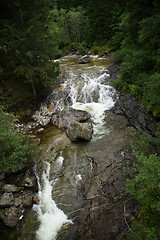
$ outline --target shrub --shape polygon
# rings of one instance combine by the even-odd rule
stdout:
[[[11,114],[9,114],[5,113],[1,108],[0,113],[0,172],[14,172],[18,169],[20,168],[34,157],[34,151],[35,145],[31,144],[29,144],[29,141],[27,137],[19,133],[16,133],[14,129],[14,123],[15,117]]]

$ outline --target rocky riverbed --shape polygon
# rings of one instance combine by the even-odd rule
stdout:
[[[48,179],[52,187],[52,196],[58,208],[62,210],[73,223],[69,222],[63,225],[57,236],[57,240],[81,240],[85,239],[102,240],[120,239],[128,230],[128,224],[136,217],[139,207],[136,201],[129,196],[125,191],[126,178],[130,178],[134,175],[131,169],[134,159],[129,143],[130,139],[130,129],[140,127],[142,131],[153,132],[155,128],[155,121],[147,112],[144,106],[129,94],[116,93],[114,89],[108,85],[110,80],[111,69],[107,70],[108,59],[99,59],[92,56],[91,62],[84,65],[80,64],[77,56],[71,56],[64,58],[61,64],[64,79],[59,87],[49,96],[44,104],[31,117],[32,121],[27,124],[17,123],[16,128],[31,134],[33,140],[38,142],[40,150],[40,154],[37,169],[37,174],[40,185],[42,181],[43,171],[46,171],[46,161],[50,166],[50,172]],[[12,178],[6,180],[1,176],[0,218],[7,226],[14,227],[17,221],[13,224],[12,218],[19,220],[23,214],[24,210],[38,201],[36,193],[37,189],[37,181],[31,169],[19,174],[14,180],[14,187],[12,183]],[[11,239],[30,240],[35,239],[39,224],[44,224],[38,220],[34,211],[29,209],[30,213],[17,225],[18,227],[8,234],[3,230],[3,239]],[[31,222],[29,228],[27,222]],[[8,215],[8,224],[6,219]]]

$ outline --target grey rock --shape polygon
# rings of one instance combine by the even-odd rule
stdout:
[[[59,137],[55,139],[54,137],[52,143],[51,141],[44,155],[47,160],[48,158],[48,161],[52,162],[53,160],[53,156],[57,155],[57,153],[58,153],[64,149],[71,144],[71,142],[69,138],[67,137],[65,133],[63,133],[63,134],[59,136]]]
[[[27,195],[22,196],[22,203],[24,207],[28,207],[32,206],[32,195],[31,195],[25,194]]]
[[[108,127],[112,127],[113,129],[113,127],[117,130],[125,129],[129,124],[128,120],[123,116],[122,116],[115,114],[111,111],[106,111],[106,115],[105,120]]]
[[[18,197],[14,199],[14,205],[17,207],[21,205],[22,204],[22,200],[19,196],[19,199]]]
[[[88,112],[80,110],[74,110],[74,112],[75,120],[79,122],[83,122],[89,119],[90,119],[90,114]]]
[[[41,128],[37,130],[38,135],[39,134],[44,132],[44,128]]]
[[[54,115],[51,120],[51,121],[53,125],[59,127],[57,128],[63,129],[67,128],[70,123],[74,121],[83,122],[89,119],[90,118],[90,114],[85,111],[77,110],[76,110],[69,108],[70,109],[66,109],[61,112],[57,115]]]
[[[91,140],[93,132],[93,128],[91,123],[80,123],[76,121],[72,122],[68,127],[67,130],[67,134],[70,140],[73,141],[78,141],[79,139],[88,141]]]
[[[41,126],[45,126],[49,123],[51,119],[52,111],[50,111],[47,107],[42,105],[40,109],[38,110],[40,111],[36,111],[32,116],[32,119],[36,122],[40,124]]]
[[[33,199],[33,203],[36,203],[36,205],[39,201],[39,199],[40,201],[39,196],[37,192],[33,197],[32,201]]]
[[[19,190],[15,185],[7,184],[6,183],[3,187],[3,191],[5,192],[9,192],[7,193],[12,192],[18,192]]]
[[[4,193],[0,198],[0,207],[7,207],[13,205],[13,194],[11,193]]]
[[[83,57],[79,58],[79,64],[85,64],[90,62],[91,61],[91,57],[88,55],[84,55],[86,56],[81,56]]]
[[[0,213],[0,217],[3,222],[4,222],[6,226],[11,227],[15,227],[20,219],[20,216],[21,218],[23,212],[21,208],[17,208],[14,206],[11,207],[1,211]]]
[[[25,175],[21,183],[21,186],[24,187],[33,188],[37,188],[37,180],[34,174],[29,170],[28,170]]]
[[[154,132],[156,128],[156,122],[152,116],[147,111],[146,107],[143,105],[135,98],[129,93],[124,93],[120,95],[113,109],[112,109],[114,113],[121,115],[124,115],[128,120],[130,125],[135,127],[139,127],[143,130],[149,133],[154,133]]]

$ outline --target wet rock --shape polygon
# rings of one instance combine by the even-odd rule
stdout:
[[[33,197],[32,199],[33,203],[37,204],[39,201],[39,199],[40,201],[39,196],[37,192]]]
[[[22,196],[22,201],[23,207],[28,207],[32,206],[32,195],[31,195],[25,194],[27,195]]]
[[[39,134],[44,132],[44,128],[41,128],[37,130],[38,135]]]
[[[79,58],[79,64],[85,64],[90,62],[91,61],[91,57],[88,55],[84,55],[86,56],[81,56],[83,57]]]
[[[7,207],[13,205],[13,194],[11,193],[4,193],[0,198],[0,207]]]
[[[53,143],[52,148],[55,147],[59,152],[59,150],[65,148],[69,143],[70,145],[70,141],[64,133],[62,136],[56,139]]]
[[[78,141],[79,139],[88,141],[91,140],[93,132],[93,128],[91,123],[80,123],[76,121],[72,122],[68,127],[67,130],[67,134],[70,140],[73,141]]]
[[[105,73],[110,76],[110,71],[107,69],[103,68],[101,72],[103,75]]]
[[[70,123],[74,121],[83,122],[89,119],[90,118],[90,114],[85,111],[70,109],[66,109],[64,110],[57,115],[54,115],[51,120],[52,124],[55,126],[56,126],[61,129],[66,128],[67,128]]]
[[[37,190],[37,181],[36,177],[32,171],[28,170],[24,176],[23,181],[22,179],[21,186],[23,187],[32,188],[36,190]]]
[[[153,133],[155,131],[156,127],[156,123],[154,119],[147,111],[145,106],[143,105],[135,98],[129,93],[124,93],[120,95],[113,109],[113,112],[120,115],[124,115],[128,120],[131,126],[138,127],[139,127],[149,133]]]
[[[74,110],[74,112],[75,120],[79,122],[83,122],[89,119],[90,119],[90,114],[88,112],[80,110]]]
[[[41,106],[40,110],[35,112],[32,116],[32,119],[36,122],[40,124],[41,126],[45,126],[50,122],[51,118],[51,116],[53,112],[49,110],[46,106]]]
[[[43,153],[41,157],[42,161],[42,166],[44,162],[44,159],[51,163],[54,161],[55,157],[58,154],[67,147],[71,144],[71,142],[69,138],[67,137],[66,133],[62,133],[62,132],[56,136],[53,135],[49,141],[47,143],[47,147],[42,145]],[[40,167],[41,169],[41,166]],[[43,166],[42,167],[43,169]]]
[[[9,192],[7,193],[12,192],[18,192],[19,191],[18,187],[17,187],[14,185],[9,184],[5,184],[3,187],[3,191],[5,192]]]
[[[117,129],[115,130],[125,129],[129,124],[128,120],[123,116],[122,116],[115,114],[111,111],[106,111],[106,114],[105,121],[107,125],[108,126]]]
[[[20,197],[18,197],[14,199],[14,205],[17,207],[21,205],[22,203],[22,201]]]
[[[1,211],[0,213],[0,217],[3,222],[4,222],[6,226],[11,227],[15,227],[19,220],[22,215],[23,212],[21,208],[18,208],[14,206],[11,207]]]

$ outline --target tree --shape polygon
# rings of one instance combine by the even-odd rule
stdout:
[[[9,78],[15,81],[22,81],[26,84],[32,86],[33,94],[36,99],[38,93],[44,88],[50,86],[53,82],[57,74],[56,64],[52,62],[58,54],[56,42],[54,41],[54,37],[49,31],[49,20],[48,18],[50,10],[50,0],[44,1],[34,1],[30,0],[26,1],[18,0],[17,1],[9,0],[8,1],[2,0],[2,13],[0,21],[1,28],[0,32],[2,37],[0,41],[0,49],[2,57],[1,60],[1,75],[4,81]]]
[[[160,35],[159,31],[160,11],[160,2],[156,0],[152,1],[146,0],[137,1],[135,0],[128,1],[124,10],[119,19],[121,21],[118,25],[112,24],[112,30],[115,26],[119,28],[113,37],[113,48],[118,47],[119,49],[116,59],[120,59],[122,64],[121,65],[121,75],[117,82],[117,87],[125,91],[127,90],[140,99],[147,105],[148,110],[153,112],[154,116],[159,116],[160,110],[160,101],[159,92],[160,88],[159,83],[160,72],[159,68],[160,58],[160,40],[159,42]],[[117,41],[118,41],[121,40],[120,45]]]
[[[136,156],[136,161],[133,166],[134,173],[134,177],[131,179],[127,179],[127,192],[131,194],[134,198],[138,200],[138,201],[141,206],[137,220],[134,221],[131,228],[135,234],[127,234],[127,240],[134,239],[141,239],[148,240],[153,239],[158,240],[160,236],[159,226],[160,222],[160,162],[160,158],[158,153],[160,152],[160,139],[159,130],[157,126],[156,138],[148,134],[142,134],[142,132],[134,131],[132,134],[133,139],[132,142],[132,147],[135,158]]]

